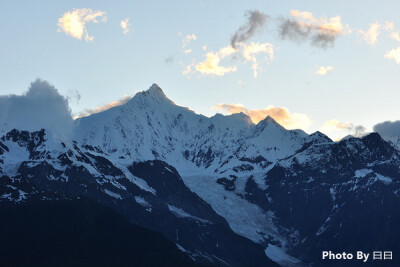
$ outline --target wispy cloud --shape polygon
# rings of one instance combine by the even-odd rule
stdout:
[[[167,64],[172,64],[174,61],[174,57],[173,56],[169,56],[163,61]]]
[[[238,85],[242,87],[243,89],[246,85],[243,81],[239,80],[238,81]]]
[[[315,74],[322,76],[326,75],[328,73],[333,71],[335,69],[331,66],[320,66],[315,72]]]
[[[269,116],[273,118],[281,125],[288,129],[300,129],[307,130],[313,122],[306,114],[296,113],[291,113],[287,108],[281,107],[269,106],[264,109],[247,109],[244,105],[240,104],[219,104],[212,107],[212,109],[220,111],[224,111],[230,114],[242,112],[250,117],[255,124]]]
[[[68,94],[66,98],[69,104],[74,103],[78,104],[81,98],[81,94],[76,90],[70,90],[69,89]]]
[[[352,33],[348,25],[343,25],[340,16],[331,17],[329,19],[325,17],[317,18],[310,12],[306,11],[292,10],[290,12],[290,18],[282,19],[278,27],[282,39],[289,39],[297,41],[310,41],[312,45],[323,48],[333,47],[335,41],[338,36],[341,36]]]
[[[382,24],[377,21],[371,24],[370,24],[369,28],[367,31],[359,30],[358,33],[362,38],[365,42],[371,45],[375,45],[378,41],[378,36],[380,35],[381,31],[385,31],[390,33],[390,38],[398,42],[400,42],[400,35],[396,30],[395,32],[394,24],[393,22],[387,21],[383,24]],[[393,60],[398,64],[400,65],[400,46],[398,47],[390,50],[385,53],[384,58],[391,60]]]
[[[223,66],[220,64],[223,59],[230,56],[236,59],[242,60],[242,62],[251,62],[252,64],[251,69],[253,70],[253,74],[255,78],[258,76],[258,73],[261,69],[260,65],[260,61],[257,57],[262,54],[264,55],[263,62],[270,63],[274,59],[274,55],[275,49],[273,45],[269,43],[253,42],[249,44],[243,43],[238,43],[236,48],[234,48],[230,45],[223,47],[217,52],[207,52],[205,55],[206,59],[204,61],[197,63],[192,63],[191,65],[185,66],[184,75],[192,74],[196,71],[202,74],[207,75],[213,75],[222,76],[228,73],[237,71],[237,65],[229,66]]]
[[[125,104],[126,103],[133,97],[129,95],[126,95],[121,98],[117,100],[101,106],[99,106],[93,109],[86,109],[78,113],[78,115],[74,116],[74,120],[75,119],[88,116],[93,114],[108,110],[108,109]]]
[[[128,34],[130,31],[130,26],[129,21],[130,19],[128,18],[126,18],[120,21],[120,26],[123,30],[123,34]]]
[[[323,127],[321,128],[330,129],[348,130],[350,130],[354,127],[353,123],[349,122],[341,122],[337,120],[333,119],[324,123]]]
[[[398,32],[394,30],[394,23],[389,21],[387,21],[383,24],[381,24],[381,23],[377,21],[369,25],[369,27],[367,31],[361,30],[358,31],[358,35],[367,43],[371,45],[375,45],[378,41],[378,37],[379,37],[382,31],[389,32],[390,34],[390,38],[399,42],[400,42],[400,36]]]
[[[196,35],[193,33],[190,35],[186,35],[184,39],[182,41],[182,48],[184,48],[192,41],[197,39]]]
[[[321,128],[320,131],[325,133],[330,136],[335,137],[332,139],[337,140],[339,140],[349,134],[355,137],[361,137],[365,135],[366,133],[366,129],[364,126],[360,125],[355,125],[351,122],[341,122],[335,119],[331,119],[333,120],[326,121]]]
[[[253,70],[253,74],[254,78],[257,78],[258,74],[258,72],[260,69],[257,59],[256,55],[262,53],[266,54],[265,59],[267,62],[271,62],[274,58],[274,47],[272,44],[268,43],[256,43],[252,42],[252,43],[248,45],[246,44],[241,44],[242,52],[243,58],[244,56],[245,61],[249,61],[253,63],[251,69]]]
[[[367,132],[366,131],[366,127],[365,127],[361,125],[358,125],[353,128],[355,138],[356,137],[360,137],[364,136]]]
[[[380,28],[384,29],[386,31],[390,32],[390,38],[398,42],[400,42],[400,36],[398,32],[394,30],[394,23],[392,22],[386,21],[384,25],[382,25],[377,22],[374,24],[378,24]],[[391,60],[393,60],[398,64],[400,65],[400,46],[396,48],[390,50],[385,53],[384,58]]]
[[[194,72],[193,69],[194,65],[193,63],[189,65],[185,66],[184,66],[183,62],[178,62],[184,67],[184,71],[183,69],[182,73],[185,77],[186,75],[189,80],[190,78],[189,74],[193,73]]]
[[[248,19],[245,25],[241,26],[234,34],[231,39],[231,41],[230,45],[234,48],[236,48],[239,43],[241,43],[245,42],[251,38],[257,31],[259,29],[264,25],[269,17],[269,16],[257,10],[251,10],[253,11],[248,11],[244,14]]]
[[[192,50],[191,48],[186,48],[189,44],[191,41],[195,41],[197,38],[195,34],[193,33],[189,35],[186,35],[182,40],[182,45],[183,53],[185,54],[189,54],[193,51]],[[180,36],[179,33],[178,35]]]
[[[71,11],[64,13],[62,17],[58,21],[58,32],[62,31],[74,38],[81,40],[83,37],[87,41],[91,41],[95,38],[89,35],[86,28],[86,23],[90,22],[99,23],[98,18],[101,18],[101,21],[104,22],[106,21],[106,12],[102,11],[93,11],[90,9],[85,8],[81,9],[75,9]]]
[[[377,43],[381,28],[382,27],[380,23],[379,22],[375,22],[375,23],[370,24],[369,28],[367,31],[359,30],[358,33],[367,44],[373,45]]]
[[[257,10],[246,12],[247,22],[236,31],[231,39],[230,45],[223,47],[217,52],[210,51],[205,54],[205,60],[197,63],[193,63],[184,66],[183,75],[189,75],[198,72],[204,75],[211,75],[222,76],[228,73],[237,71],[239,63],[251,62],[251,68],[256,79],[263,69],[261,63],[270,64],[274,59],[275,53],[279,48],[270,43],[252,42],[247,42],[268,20],[269,16]],[[280,35],[283,39],[287,38],[295,40],[304,41],[309,40],[313,45],[324,48],[332,46],[338,36],[342,36],[351,33],[350,26],[342,24],[341,17],[339,16],[328,18],[325,17],[317,18],[310,12],[304,11],[290,10],[290,18],[278,20]],[[321,66],[315,73],[319,75],[325,75],[333,70],[333,66]],[[235,61],[235,65],[225,66],[221,65],[222,60],[229,56]],[[192,40],[196,40],[196,36],[193,34],[186,36],[183,40],[183,48]],[[191,53],[192,49],[184,49],[185,54]],[[203,50],[207,51],[207,46],[203,46]],[[223,50],[230,53],[222,53]]]
[[[390,36],[392,39],[397,41],[400,42],[400,36],[398,32],[392,32]]]

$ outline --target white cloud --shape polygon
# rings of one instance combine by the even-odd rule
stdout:
[[[310,12],[304,11],[294,10],[290,11],[291,16],[295,17],[295,18],[299,19],[299,22],[303,27],[316,30],[319,34],[338,35],[343,35],[351,33],[351,30],[348,25],[343,25],[341,21],[341,17],[337,16],[329,18],[329,21],[326,17],[322,17],[318,19]]]
[[[221,48],[217,53],[209,52],[206,55],[206,60],[195,65],[195,70],[203,74],[222,76],[230,72],[234,72],[238,69],[237,68],[236,66],[225,67],[220,65],[220,60],[236,52],[236,50],[229,45],[229,46]]]
[[[350,130],[354,127],[353,123],[349,122],[341,122],[337,120],[333,119],[324,123],[324,124],[322,127],[322,129],[328,130],[333,129],[346,130]]]
[[[392,22],[388,22],[388,20],[385,24],[385,29],[386,31],[390,31],[391,32],[390,35],[391,39],[396,40],[394,41],[400,42],[400,37],[399,33],[394,30],[394,23]]]
[[[322,76],[326,75],[328,73],[333,71],[335,69],[331,66],[320,66],[315,72],[315,74]]]
[[[400,47],[398,47],[396,48],[391,50],[387,52],[384,56],[386,59],[391,59],[395,60],[397,64],[400,64]]]
[[[220,65],[221,60],[230,56],[237,56],[236,59],[239,58],[245,62],[252,62],[251,70],[253,70],[253,74],[255,78],[258,76],[258,73],[261,69],[259,59],[256,57],[261,54],[264,54],[264,62],[269,63],[274,59],[274,55],[275,49],[273,45],[269,43],[265,43],[253,42],[249,44],[241,43],[236,42],[236,48],[234,48],[230,45],[223,47],[217,52],[209,52],[205,54],[206,58],[205,60],[194,65],[196,71],[206,75],[213,75],[222,76],[228,73],[237,71],[237,66],[231,66],[227,67]],[[186,69],[183,74],[188,74],[193,72]]]
[[[210,52],[206,54],[206,60],[197,64],[195,68],[197,71],[203,74],[209,74],[213,75],[222,76],[230,72],[234,72],[238,69],[237,68],[236,66],[225,67],[220,65],[221,58],[218,54]]]
[[[91,41],[95,38],[89,35],[86,28],[86,23],[91,22],[98,23],[98,18],[102,18],[102,22],[106,22],[106,12],[102,11],[93,11],[90,9],[84,8],[82,9],[75,9],[72,11],[64,13],[62,17],[58,21],[57,26],[58,24],[58,32],[62,31],[74,38],[81,40],[84,36],[85,41]]]
[[[398,32],[392,32],[390,36],[391,36],[392,39],[397,41],[400,42],[400,36]]]
[[[120,26],[123,30],[123,34],[128,34],[130,31],[130,27],[129,20],[131,19],[127,18],[120,21]]]
[[[256,55],[260,53],[262,53],[267,54],[265,58],[266,62],[271,62],[274,58],[274,47],[272,44],[268,43],[256,43],[252,42],[252,43],[248,45],[246,44],[240,44],[240,45],[242,49],[242,54],[245,60],[245,61],[249,61],[252,62],[252,67],[254,78],[257,78],[259,69],[260,69],[257,59]]]
[[[378,42],[378,37],[380,33],[382,26],[379,22],[375,22],[375,23],[370,24],[369,29],[366,31],[360,30],[359,29],[358,34],[361,35],[364,41],[371,45],[373,45]]]
[[[377,21],[374,23],[370,24],[369,28],[367,31],[359,30],[358,33],[367,44],[373,45],[377,43],[378,41],[378,37],[380,34],[382,30],[388,32],[390,32],[390,37],[395,40],[400,42],[400,37],[399,33],[395,31],[394,27],[394,23],[386,20],[385,24],[381,24]]]

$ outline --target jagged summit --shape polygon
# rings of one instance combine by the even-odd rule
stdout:
[[[150,88],[144,91],[146,93],[150,95],[158,95],[166,97],[166,96],[162,89],[155,83],[153,83],[150,87]]]
[[[332,140],[327,136],[319,131],[317,131],[315,132],[311,134],[310,134],[309,138],[312,140],[317,140],[321,141],[332,142]]]
[[[208,172],[213,173],[217,171],[222,172],[242,164],[237,160],[242,157],[254,158],[260,155],[270,162],[286,157],[301,148],[307,136],[304,132],[287,130],[276,122],[272,117],[268,116],[256,125],[252,121],[250,117],[242,112],[229,115],[216,114],[210,118],[196,113],[171,101],[157,84],[153,84],[149,89],[138,93],[124,105],[85,118],[84,122],[76,123],[75,139],[84,144],[102,147],[106,152],[132,160],[151,160],[156,159],[169,160],[181,173]]]
[[[277,128],[286,129],[277,122],[272,117],[268,115],[268,116],[256,124],[256,132],[261,131],[266,128],[270,126],[275,126]]]
[[[251,119],[248,115],[242,112],[238,112],[240,113],[235,113],[230,115],[230,116],[241,119],[242,120],[248,121],[249,123],[254,124]]]
[[[213,116],[210,119],[214,122],[220,123],[225,122],[229,122],[233,124],[237,123],[242,124],[244,125],[242,126],[249,125],[254,125],[250,117],[242,112],[238,113],[234,113],[229,115],[224,115],[220,113],[217,113]]]
[[[361,140],[373,143],[374,144],[378,144],[386,142],[382,138],[379,133],[375,132],[372,132],[368,134],[362,137],[361,136]]]
[[[276,120],[269,115],[266,116],[268,117],[266,117],[262,120],[260,122],[259,121],[257,125],[266,125],[270,123],[271,123],[275,124],[280,125],[277,121],[276,123]]]
[[[158,104],[163,103],[167,103],[175,105],[175,103],[168,98],[160,87],[155,83],[153,83],[150,87],[149,89],[136,93],[136,95],[129,101],[128,102],[129,104],[136,103],[150,104],[151,103]]]

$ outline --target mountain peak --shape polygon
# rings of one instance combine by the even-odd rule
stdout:
[[[279,123],[275,121],[276,120],[272,118],[272,117],[268,115],[268,116],[259,122],[258,122],[257,126],[262,127],[264,127],[270,124],[275,125],[281,126],[282,127]]]
[[[159,93],[164,94],[163,90],[157,85],[159,84],[153,83],[148,90],[145,91]]]
[[[381,142],[385,142],[384,141],[382,138],[379,133],[375,132],[372,132],[366,135],[361,138],[364,142],[368,142],[376,144]]]
[[[254,124],[249,116],[241,111],[242,112],[232,114],[231,116],[247,122],[250,124]]]
[[[332,142],[332,140],[327,136],[319,131],[317,131],[308,136],[311,143],[317,143]]]
[[[278,123],[270,116],[268,115],[267,117],[259,122],[258,123],[255,127],[254,130],[254,135],[258,135],[263,132],[266,130],[264,129],[273,129],[281,131],[282,130],[287,130]]]
[[[142,103],[163,103],[167,102],[168,103],[173,103],[165,94],[161,88],[155,83],[153,83],[150,87],[149,89],[139,92],[133,97],[131,101],[128,101],[133,103],[138,101]]]
[[[167,97],[161,88],[155,83],[153,83],[150,87],[150,88],[142,92],[147,94],[149,94],[147,95],[162,97],[167,98]]]
[[[239,113],[235,113],[228,115],[223,115],[219,113],[217,113],[209,119],[211,120],[211,121],[224,128],[227,127],[231,127],[244,129],[251,125],[254,125],[249,116],[241,112]]]

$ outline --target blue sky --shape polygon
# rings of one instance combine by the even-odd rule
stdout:
[[[364,126],[366,131],[371,131],[374,125],[383,121],[400,119],[399,87],[400,81],[400,48],[400,43],[395,34],[400,31],[399,2],[395,1],[162,1],[5,1],[0,2],[0,30],[2,38],[0,44],[0,95],[23,94],[36,78],[47,80],[57,88],[61,94],[70,98],[69,103],[74,116],[85,110],[106,105],[123,97],[148,88],[153,83],[157,83],[170,99],[199,113],[210,116],[218,112],[226,114],[241,110],[251,115],[254,120],[266,114],[275,115],[280,122],[289,128],[301,128],[309,132],[321,130],[335,139],[355,132],[356,126]],[[102,14],[93,19],[88,17],[83,29],[87,32],[89,40],[85,40],[85,34],[79,39],[70,35],[57,22],[66,15],[82,9],[87,9],[81,20],[91,14]],[[232,50],[226,55],[220,49],[230,47],[232,35],[249,26],[249,16],[255,12],[265,16],[265,21],[256,27],[253,34],[238,44],[237,50]],[[310,30],[309,34],[301,40],[292,40],[289,35],[282,39],[281,28],[285,19],[299,24],[304,31]],[[333,40],[326,48],[312,44],[312,38],[327,26],[335,29],[331,33]],[[214,65],[202,72],[201,63],[207,63],[207,53],[215,59],[219,59],[220,74]],[[261,52],[255,53],[246,58],[244,53],[257,45],[264,46]],[[120,22],[129,18],[125,34]],[[254,77],[254,59],[260,69]],[[341,28],[336,28],[338,16]]]

